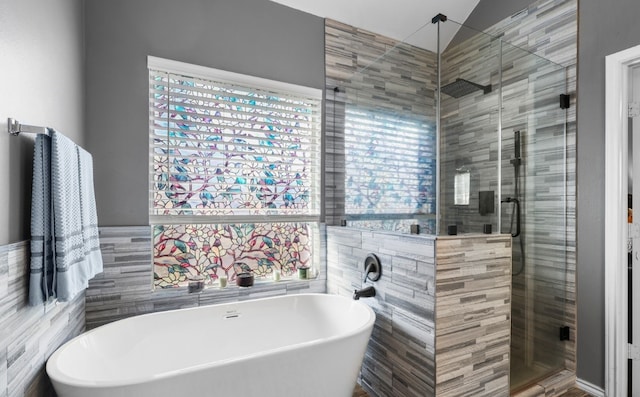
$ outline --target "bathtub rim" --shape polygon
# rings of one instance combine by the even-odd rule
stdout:
[[[143,314],[122,319],[100,326],[76,336],[62,345],[48,358],[45,366],[47,375],[52,382],[58,382],[70,387],[95,388],[120,387],[130,386],[160,380],[168,379],[189,373],[247,361],[256,357],[266,357],[281,353],[289,352],[298,349],[354,337],[364,332],[370,327],[369,337],[376,319],[376,315],[372,308],[364,302],[353,300],[342,295],[322,293],[304,293],[302,294],[273,296],[246,300],[221,303],[179,309],[175,309]],[[369,315],[366,321],[359,326],[338,335],[313,340],[262,351],[258,354],[247,354],[227,359],[219,360],[215,362],[189,366],[172,371],[166,371],[161,373],[128,378],[115,382],[111,380],[105,381],[93,381],[72,377],[60,371],[56,364],[58,356],[62,354],[71,344],[85,336],[105,328],[110,328],[120,322],[129,320],[136,317],[146,317],[166,314],[179,311],[190,311],[215,306],[233,305],[253,302],[303,297],[323,297],[328,295],[332,299],[340,299],[357,305],[363,308]]]

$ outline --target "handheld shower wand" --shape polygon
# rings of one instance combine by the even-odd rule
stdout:
[[[509,161],[514,167],[514,196],[500,201],[503,203],[513,203],[515,207],[516,223],[516,229],[515,233],[511,230],[510,230],[512,237],[518,237],[521,232],[521,212],[519,196],[519,183],[521,159],[521,135],[520,131],[514,131],[514,158]],[[513,228],[513,214],[512,212],[511,223],[511,229]]]
[[[514,207],[514,211],[511,215],[511,222],[510,233],[513,238],[520,236],[519,241],[521,266],[518,271],[513,272],[514,276],[519,275],[524,269],[525,260],[524,253],[524,243],[521,234],[521,203],[519,198],[520,196],[520,167],[522,163],[521,154],[521,131],[514,131],[514,158],[509,161],[514,167],[514,193],[513,197],[508,197],[500,202],[505,203],[513,203]],[[516,229],[514,233],[513,230],[514,213],[515,211]]]

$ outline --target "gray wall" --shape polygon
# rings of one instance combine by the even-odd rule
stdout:
[[[617,0],[613,2],[581,1],[579,7],[579,67],[578,80],[579,94],[578,117],[579,132],[578,137],[578,230],[578,322],[579,326],[578,343],[578,377],[598,386],[604,386],[604,238],[604,171],[605,119],[605,56],[640,44],[640,26],[637,21],[640,10],[640,3],[636,0]]]
[[[0,243],[0,329],[0,396],[51,396],[53,392],[45,372],[45,360],[65,341],[80,333],[85,325],[84,294],[80,294],[71,302],[56,305],[32,307],[27,305],[28,285],[29,235],[33,147],[34,136],[28,133],[14,138],[6,132],[6,119],[11,116],[26,124],[54,127],[82,146],[85,142],[84,123],[84,47],[83,0],[0,0],[0,132]]]
[[[134,2],[127,0],[86,0],[87,112],[88,148],[94,154],[97,204],[100,226],[147,225],[148,220],[148,80],[146,64],[148,55],[160,57],[317,88],[324,88],[324,20],[266,0],[139,0]]]
[[[26,124],[54,127],[81,145],[84,141],[83,74],[83,45],[82,0],[49,1],[45,0],[0,0],[0,53],[2,57],[0,64],[0,184],[2,192],[0,196],[0,246],[29,238],[30,195],[31,187],[31,167],[33,148],[33,135],[28,134],[18,137],[11,137],[6,131],[6,119],[11,116]]]

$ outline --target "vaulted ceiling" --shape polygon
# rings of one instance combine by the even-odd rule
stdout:
[[[431,23],[432,18],[440,13],[445,15],[452,21],[463,23],[475,8],[480,0],[390,0],[271,0],[273,1],[320,17],[333,19],[360,28],[367,30],[435,52],[437,48],[437,27]],[[454,23],[441,25],[441,48],[445,48],[458,31],[458,25]]]

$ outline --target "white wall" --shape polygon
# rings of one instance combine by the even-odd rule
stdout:
[[[33,136],[12,137],[6,131],[6,119],[12,117],[26,124],[49,126],[54,127],[82,146],[84,139],[84,93],[83,0],[0,0],[0,231],[0,246],[29,238],[30,195]]]

